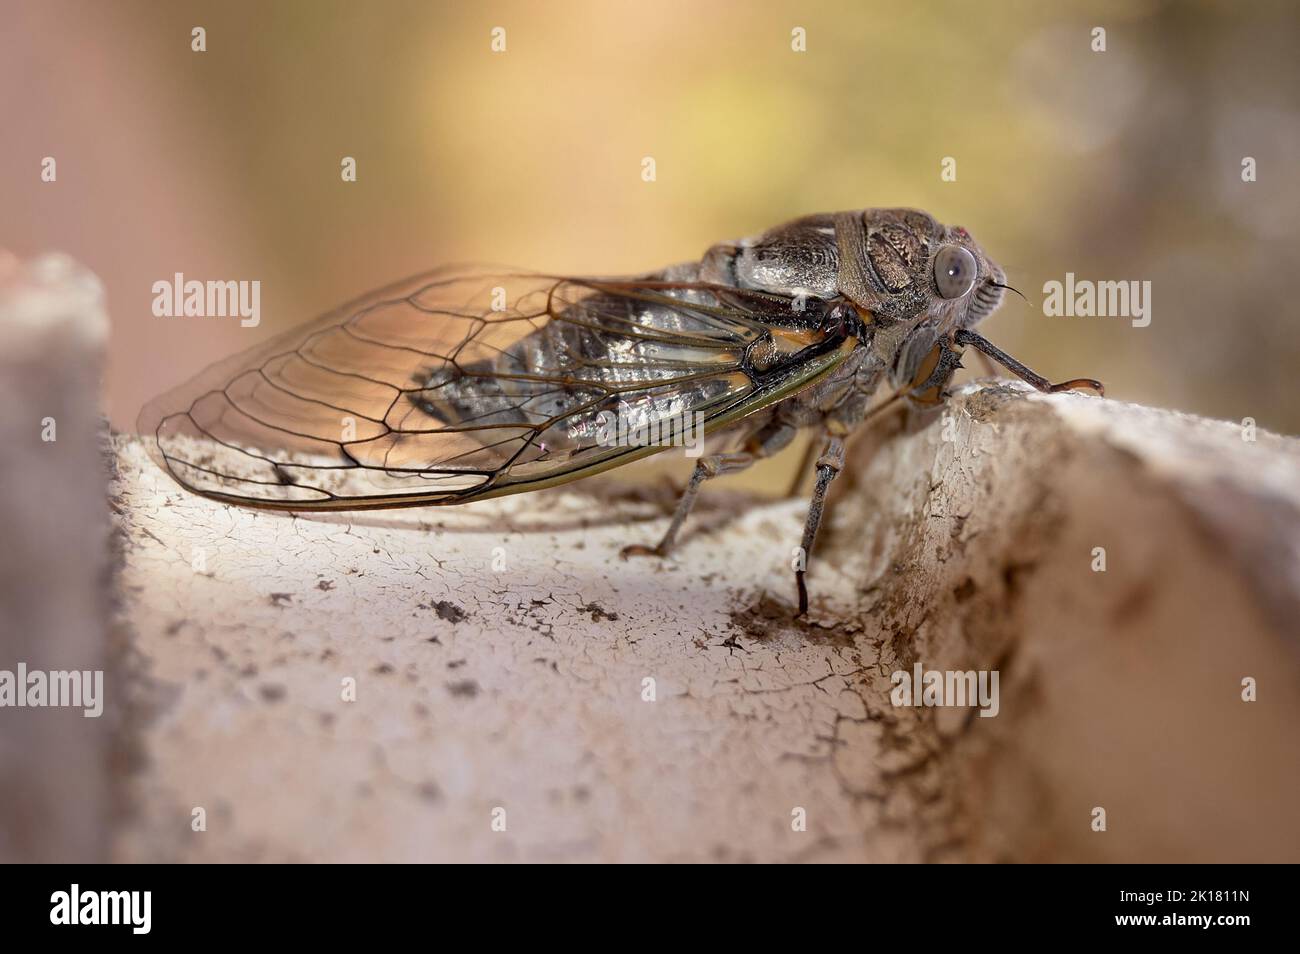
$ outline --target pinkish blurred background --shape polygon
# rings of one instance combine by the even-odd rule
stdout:
[[[583,273],[639,271],[698,256],[712,241],[743,236],[803,213],[878,205],[916,205],[970,229],[1036,306],[1048,279],[1151,280],[1153,319],[1145,329],[1116,318],[1051,318],[1013,298],[981,330],[1053,379],[1087,374],[1104,379],[1112,396],[1299,432],[1300,323],[1295,303],[1300,257],[1300,7],[1293,3],[1168,2],[1058,3],[556,2],[550,3],[5,1],[0,49],[0,246],[25,256],[53,248],[70,253],[104,278],[113,325],[105,394],[113,424],[129,429],[142,403],[213,361],[386,282],[446,261],[480,260]],[[236,319],[154,318],[152,284],[180,271],[190,278],[262,281],[262,326],[242,329]],[[358,159],[358,182],[340,181],[342,157]],[[957,159],[957,181],[940,181],[943,157]],[[506,52],[491,52],[491,29],[506,28]],[[1242,158],[1257,160],[1257,182],[1242,182]],[[193,27],[205,28],[207,52],[191,51]],[[656,159],[657,182],[641,180],[644,156]],[[57,160],[57,181],[40,179],[45,156]],[[806,53],[791,50],[794,28],[806,30]],[[1106,28],[1106,52],[1091,49],[1096,26]]]

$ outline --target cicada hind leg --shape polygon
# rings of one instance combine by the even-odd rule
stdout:
[[[770,456],[789,445],[797,430],[789,424],[774,422],[761,428],[743,444],[743,449],[734,452],[709,455],[700,458],[683,492],[667,530],[656,546],[634,544],[624,547],[620,554],[624,559],[636,555],[668,556],[673,549],[682,526],[692,510],[702,484],[712,478],[745,470],[756,461]]]
[[[748,468],[754,461],[753,454],[741,453],[711,455],[700,458],[679,500],[669,527],[658,544],[652,547],[642,544],[631,544],[621,549],[620,556],[625,559],[635,555],[666,557],[675,546],[680,529],[692,510],[701,485],[706,480],[729,473],[736,473]]]

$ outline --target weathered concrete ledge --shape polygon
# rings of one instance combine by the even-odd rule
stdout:
[[[1070,394],[1047,398],[987,382],[958,394],[946,418],[855,463],[814,559],[812,618],[792,622],[791,549],[797,544],[805,502],[755,502],[720,485],[708,488],[686,544],[668,561],[619,561],[619,547],[662,531],[663,509],[596,482],[460,508],[310,518],[232,509],[183,493],[153,466],[133,438],[119,438],[111,501],[121,533],[121,618],[139,666],[116,704],[130,704],[141,765],[125,781],[133,810],[118,828],[112,854],[122,860],[1006,860],[1155,861],[1300,860],[1300,745],[1300,442],[1185,416]],[[1000,688],[995,718],[969,708],[898,707],[891,702],[892,672],[997,670]],[[1245,679],[1256,680],[1257,701],[1243,701]]]

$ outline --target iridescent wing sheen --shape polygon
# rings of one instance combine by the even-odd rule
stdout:
[[[816,332],[790,320],[789,299],[703,284],[642,279],[580,279],[460,267],[436,271],[381,289],[313,322],[211,367],[191,383],[152,402],[141,412],[139,427],[160,465],[188,490],[235,504],[291,510],[346,509],[459,503],[561,483],[653,453],[661,447],[609,446],[599,438],[602,412],[662,420],[701,413],[708,433],[793,393],[829,372],[848,352],[834,348],[757,373],[745,350],[761,337],[783,336],[789,351],[817,338]]]

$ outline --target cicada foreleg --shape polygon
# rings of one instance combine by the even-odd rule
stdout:
[[[997,362],[1041,392],[1050,393],[1080,389],[1092,390],[1104,396],[1104,388],[1101,382],[1094,379],[1079,378],[1055,384],[1018,361],[977,333],[964,329],[956,332],[955,339],[956,343],[963,346],[968,345]]]

